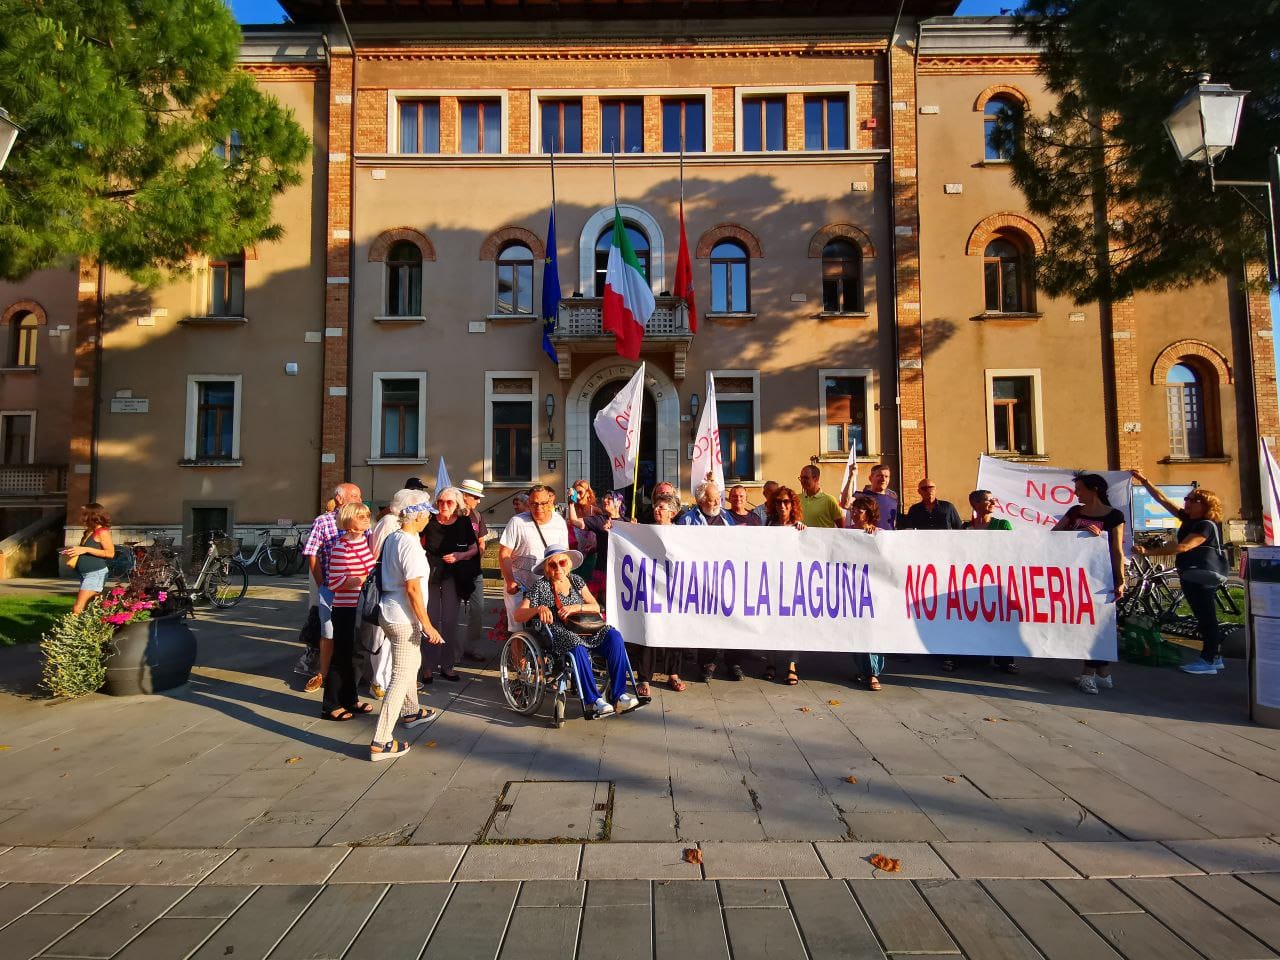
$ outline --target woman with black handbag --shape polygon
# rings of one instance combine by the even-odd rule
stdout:
[[[444,644],[428,651],[421,678],[426,684],[433,681],[433,669],[438,669],[443,679],[457,682],[460,678],[454,669],[457,652],[458,622],[461,602],[470,598],[475,589],[475,581],[479,565],[479,549],[474,526],[462,513],[465,504],[460,489],[449,487],[438,492],[435,506],[438,513],[428,522],[423,538],[424,548],[431,567],[428,589],[428,614],[443,636]]]
[[[1155,548],[1133,547],[1136,553],[1147,556],[1173,555],[1184,595],[1196,619],[1203,642],[1201,657],[1179,667],[1183,672],[1201,676],[1215,676],[1226,668],[1220,653],[1221,637],[1217,614],[1217,590],[1229,575],[1229,567],[1223,546],[1221,529],[1222,513],[1220,499],[1211,491],[1197,488],[1187,495],[1181,509],[1138,470],[1132,470],[1133,477],[1147,489],[1155,500],[1181,521],[1174,542]]]

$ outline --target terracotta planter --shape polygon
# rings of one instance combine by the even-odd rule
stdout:
[[[184,616],[172,615],[126,625],[114,634],[106,664],[105,692],[114,696],[124,696],[158,693],[187,683],[195,659],[197,647],[196,639]]]

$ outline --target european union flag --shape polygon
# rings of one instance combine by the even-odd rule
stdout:
[[[554,214],[554,205],[550,215],[546,245],[546,257],[544,263],[541,310],[543,322],[542,348],[552,361],[558,365],[558,355],[551,338],[556,328],[561,293],[558,269]]]

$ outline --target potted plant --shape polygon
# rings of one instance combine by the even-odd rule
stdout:
[[[118,585],[102,596],[96,604],[102,619],[114,632],[105,646],[105,693],[120,696],[157,693],[187,683],[196,655],[196,641],[183,613],[169,610],[166,591],[149,589],[145,574],[135,573],[128,588]]]

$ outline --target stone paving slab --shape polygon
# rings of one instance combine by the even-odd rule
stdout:
[[[213,850],[189,849],[185,850],[126,850],[109,860],[84,878],[85,882],[94,883],[196,885],[234,853],[229,850]]]
[[[582,848],[580,844],[490,844],[469,846],[454,876],[457,881],[528,880],[570,880],[578,877]]]
[[[119,850],[91,850],[71,848],[28,847],[11,849],[0,856],[0,881],[36,883],[73,883],[82,878],[118,854]]]
[[[1016,842],[956,842],[931,845],[958,877],[965,878],[1073,878],[1080,875],[1044,844]]]
[[[1167,841],[1164,845],[1180,856],[1205,872],[1211,874],[1242,873],[1271,873],[1280,872],[1280,844],[1268,838],[1249,838],[1245,839],[1221,839],[1194,841]]]
[[[250,849],[239,850],[208,877],[205,882],[213,884],[250,884],[283,885],[321,884],[328,881],[340,863],[350,852],[349,848],[303,848]]]
[[[580,874],[586,880],[633,879],[658,880],[703,879],[700,865],[684,861],[686,845],[669,843],[611,843],[585,845]]]
[[[464,845],[436,845],[409,847],[356,847],[345,857],[329,879],[329,883],[429,883],[450,881],[467,849]]]
[[[826,879],[828,875],[812,844],[785,842],[707,842],[700,845],[703,858],[703,872],[706,879],[753,878],[805,878]]]
[[[910,879],[949,878],[955,875],[929,844],[919,843],[818,842],[814,845],[831,877],[846,879]],[[877,854],[899,861],[900,869],[898,873],[887,873],[870,864],[869,859]]]
[[[1117,878],[1159,876],[1194,875],[1204,872],[1157,842],[1085,842],[1081,843],[1050,843],[1050,848],[1084,876],[1090,878]]]

